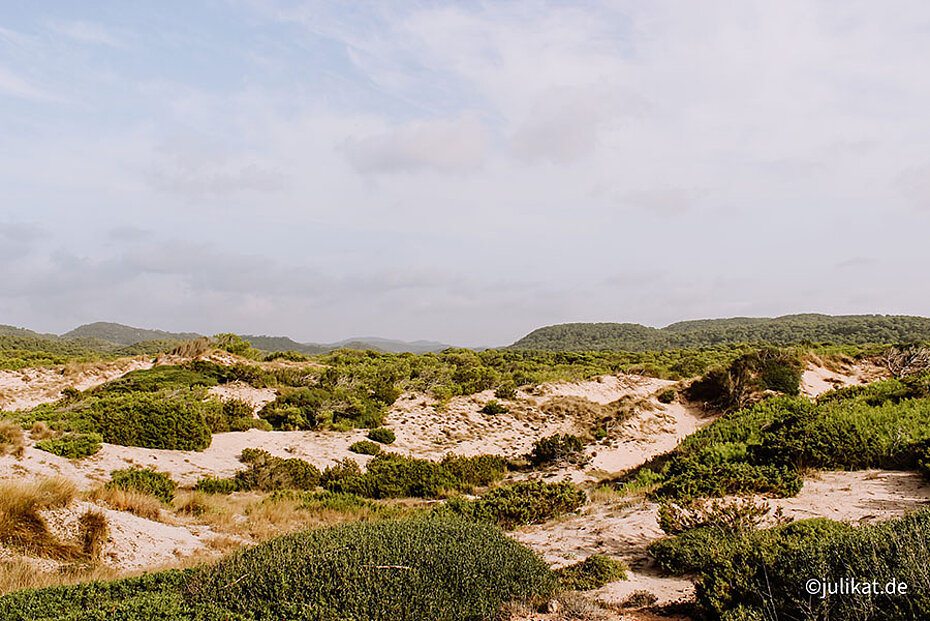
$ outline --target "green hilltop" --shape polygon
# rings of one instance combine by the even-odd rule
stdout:
[[[744,317],[687,321],[675,323],[663,328],[656,328],[630,323],[574,323],[549,326],[537,329],[512,344],[511,349],[555,351],[598,351],[602,350],[655,351],[709,347],[740,343],[763,342],[778,345],[789,345],[804,342],[830,342],[839,344],[894,343],[930,340],[930,318],[911,316],[885,315],[851,315],[835,316],[819,314],[797,314],[771,318],[752,318]]]

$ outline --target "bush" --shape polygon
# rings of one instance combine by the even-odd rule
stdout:
[[[226,479],[211,477],[202,477],[195,485],[195,490],[210,494],[229,494],[239,490],[239,484],[237,478],[230,478]]]
[[[394,431],[388,428],[382,427],[370,429],[367,436],[370,440],[384,444],[392,444],[396,438]]]
[[[266,420],[250,416],[248,417],[242,417],[233,419],[229,421],[229,431],[246,431],[250,429],[258,429],[264,431],[272,431],[273,428],[270,423]]]
[[[657,394],[657,400],[661,403],[665,404],[669,404],[675,401],[677,397],[677,392],[673,389],[667,389]]]
[[[102,448],[102,435],[95,433],[86,434],[76,433],[67,433],[59,437],[47,439],[36,442],[35,448],[64,457],[74,459],[86,457],[96,453]]]
[[[101,434],[105,442],[126,446],[138,446],[147,448],[201,451],[211,444],[211,433],[202,414],[202,404],[179,400],[166,400],[155,395],[135,393],[128,395],[119,395],[94,403],[90,414],[94,421],[95,430]]]
[[[546,483],[539,481],[524,481],[493,489],[476,500],[469,500],[458,497],[449,499],[438,511],[439,515],[454,514],[473,520],[493,522],[508,530],[524,525],[542,522],[576,510],[582,507],[587,499],[585,493],[570,483]]]
[[[502,479],[507,471],[507,463],[504,458],[494,455],[480,455],[468,457],[463,457],[452,454],[447,454],[440,463],[455,481],[458,489],[464,491],[469,491],[476,486],[485,486]]]
[[[495,390],[495,397],[499,399],[515,399],[517,394],[517,385],[515,381],[511,380],[507,380],[500,384]]]
[[[240,459],[249,466],[246,470],[237,472],[235,476],[236,486],[238,490],[254,490],[271,491],[281,489],[291,489],[308,490],[316,488],[320,484],[321,474],[318,468],[308,462],[295,458],[284,459],[272,456],[264,450],[247,448],[243,450]]]
[[[132,490],[142,492],[155,497],[168,505],[172,502],[177,484],[166,474],[150,469],[131,468],[111,472],[111,479],[105,486],[112,489]]]
[[[582,459],[583,445],[579,437],[568,434],[556,434],[535,441],[529,457],[531,462],[536,465],[552,464],[565,461],[574,462]]]
[[[491,415],[495,415],[507,413],[510,410],[505,406],[495,399],[491,399],[481,408],[480,412],[486,414]]]
[[[393,453],[381,453],[370,460],[367,465],[367,471],[363,474],[336,478],[328,481],[327,488],[332,491],[353,493],[370,498],[390,498],[411,497],[434,498],[446,491],[456,489],[456,482],[448,472],[438,464],[427,460],[404,457]]]
[[[374,442],[362,440],[363,441],[358,441],[349,446],[349,450],[354,453],[368,455],[376,455],[380,453],[381,449],[380,445]]]
[[[567,590],[587,591],[599,588],[611,582],[627,579],[627,572],[629,568],[621,561],[602,555],[591,555],[583,561],[559,569],[556,573],[561,587]]]

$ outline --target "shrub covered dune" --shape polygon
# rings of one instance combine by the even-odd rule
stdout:
[[[506,601],[545,598],[557,587],[556,577],[541,559],[491,525],[452,518],[416,519],[352,524],[288,535],[238,552],[216,564],[182,571],[173,570],[112,582],[94,582],[72,586],[23,591],[0,597],[0,618],[9,621],[86,621],[102,619],[139,620],[208,620],[421,621],[478,621],[492,617]]]

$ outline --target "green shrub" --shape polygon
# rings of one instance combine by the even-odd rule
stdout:
[[[661,403],[665,404],[669,404],[673,402],[677,399],[677,392],[673,389],[666,389],[658,394],[656,398]]]
[[[511,380],[506,380],[499,385],[495,390],[495,397],[499,399],[515,399],[517,394],[517,385],[515,381]]]
[[[611,582],[627,579],[627,572],[629,568],[621,561],[602,555],[591,555],[583,561],[564,567],[556,571],[561,588],[568,590],[586,591],[599,588]]]
[[[331,621],[350,619],[378,619],[404,621],[480,621],[495,616],[505,601],[549,596],[556,585],[551,571],[537,556],[490,526],[456,520],[404,520],[353,524],[285,536],[262,545],[243,550],[194,574],[187,588],[194,602],[214,605],[257,619],[317,619]]]
[[[507,463],[505,459],[499,456],[487,454],[467,457],[458,456],[453,454],[447,454],[440,463],[456,483],[457,490],[469,491],[476,486],[486,486],[503,478],[507,471]]]
[[[456,482],[448,472],[437,463],[421,459],[409,458],[391,453],[381,453],[370,460],[367,465],[367,471],[363,474],[332,479],[326,485],[332,491],[353,493],[370,498],[392,498],[411,497],[434,498],[446,491],[456,489]]]
[[[203,477],[196,482],[194,489],[209,494],[229,494],[239,490],[238,480],[234,478],[227,478],[227,479],[212,477]]]
[[[327,489],[334,488],[338,488],[339,484],[335,482],[345,478],[358,477],[362,476],[362,472],[358,463],[347,457],[331,466],[327,466],[322,473],[321,478],[320,485]]]
[[[350,451],[358,454],[371,455],[376,455],[380,453],[381,449],[380,445],[374,442],[362,440],[353,443],[349,448]]]
[[[568,434],[556,434],[535,441],[529,457],[531,462],[537,465],[551,464],[566,461],[577,461],[582,457],[583,445],[579,437]]]
[[[201,451],[211,444],[211,433],[201,412],[202,404],[178,400],[166,400],[154,395],[142,393],[133,393],[104,399],[94,403],[90,412],[94,429],[102,435],[105,442],[126,446],[138,446],[147,448]]]
[[[246,431],[250,429],[258,429],[264,431],[272,431],[272,426],[266,420],[250,416],[248,417],[242,417],[233,419],[229,421],[229,431]]]
[[[486,414],[491,415],[495,415],[507,413],[510,410],[505,406],[495,399],[491,399],[481,408],[480,412]]]
[[[102,435],[94,433],[87,434],[75,433],[67,433],[57,438],[50,438],[36,442],[35,448],[64,457],[74,459],[90,456],[98,452],[102,445]]]
[[[167,474],[159,472],[152,469],[130,468],[111,472],[111,479],[105,487],[125,490],[138,491],[154,496],[166,504],[171,504],[177,484]]]
[[[438,515],[453,514],[472,520],[493,522],[508,530],[524,525],[542,522],[555,517],[578,510],[586,503],[586,493],[569,483],[546,483],[539,481],[523,481],[493,489],[477,499],[469,500],[459,497],[450,498],[438,511]]]
[[[308,490],[316,488],[320,484],[321,474],[318,468],[307,462],[297,458],[282,458],[274,457],[264,450],[244,448],[239,459],[248,465],[246,470],[237,472],[235,476],[236,486],[238,490],[254,490],[271,491],[281,489],[291,489]]]
[[[370,440],[384,444],[392,444],[396,438],[394,431],[388,428],[382,427],[370,429],[367,436]]]

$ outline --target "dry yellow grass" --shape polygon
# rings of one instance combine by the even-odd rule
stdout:
[[[75,498],[77,492],[74,483],[58,477],[25,484],[19,483],[8,483],[0,484],[0,542],[31,555],[62,560],[73,560],[82,556],[81,548],[75,544],[61,542],[49,532],[46,524],[39,512],[44,509],[51,509],[66,506]]]
[[[6,419],[0,420],[0,455],[11,454],[20,459],[24,454],[24,434],[22,429],[18,424]]]
[[[161,521],[161,502],[157,497],[135,490],[127,490],[116,488],[100,487],[86,494],[87,499],[92,502],[102,503],[109,508],[120,511],[127,511],[143,518],[157,521]]]
[[[59,435],[57,432],[52,429],[44,422],[40,421],[34,423],[29,432],[30,438],[36,441],[53,438]]]

